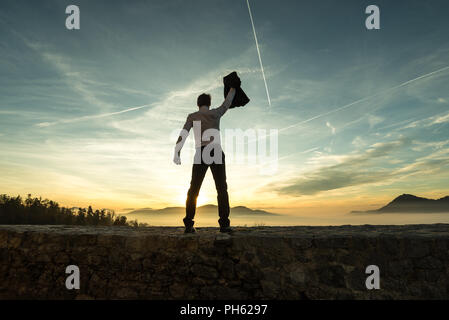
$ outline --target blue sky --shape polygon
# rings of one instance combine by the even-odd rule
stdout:
[[[272,103],[268,105],[247,8],[245,1],[41,1],[2,1],[0,7],[0,193],[43,195],[69,205],[94,205],[114,208],[183,205],[190,177],[190,153],[183,150],[183,166],[174,166],[171,161],[174,143],[171,131],[180,129],[188,113],[195,111],[196,96],[203,92],[212,93],[212,105],[217,106],[223,101],[221,78],[231,71],[237,70],[251,102],[243,108],[230,110],[222,120],[221,128],[279,129],[279,168],[276,175],[261,175],[253,165],[228,164],[228,179],[232,205],[283,209],[287,212],[359,209],[381,204],[403,192],[438,198],[449,193],[449,69],[448,8],[448,1],[250,1]],[[77,3],[81,12],[81,30],[70,31],[65,28],[65,6]],[[365,29],[365,7],[371,4],[379,5],[381,13],[381,30]],[[215,191],[210,175],[200,195],[200,203],[215,203]],[[117,113],[138,106],[146,106],[127,112]]]

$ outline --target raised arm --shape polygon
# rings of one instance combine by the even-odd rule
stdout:
[[[230,89],[224,101],[221,106],[215,109],[220,117],[224,115],[224,114],[229,108],[230,107],[235,96],[236,91],[235,88],[230,88]]]

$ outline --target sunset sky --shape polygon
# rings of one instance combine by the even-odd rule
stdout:
[[[87,206],[116,209],[150,207],[183,206],[191,175],[192,133],[182,153],[182,166],[175,166],[172,161],[174,143],[188,113],[196,111],[196,97],[203,92],[211,93],[213,108],[223,101],[222,77],[234,70],[240,74],[243,89],[252,100],[247,106],[230,110],[221,120],[221,129],[279,129],[279,160],[277,174],[263,174],[256,165],[228,163],[227,170],[231,206],[243,205],[282,213],[315,214],[376,208],[403,193],[436,198],[449,195],[449,1],[364,1],[360,0],[282,1],[250,0],[272,105],[268,104],[247,7],[245,0],[141,1],[17,1],[1,0],[0,9],[0,194],[42,196],[68,206]],[[77,3],[81,12],[81,30],[65,29],[65,7]],[[381,30],[365,29],[365,7],[371,4],[379,5]],[[210,171],[201,190],[199,204],[216,203],[216,193]]]

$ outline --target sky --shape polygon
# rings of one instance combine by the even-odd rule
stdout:
[[[182,153],[182,166],[175,166],[172,161],[176,137],[188,114],[197,110],[196,97],[203,92],[212,94],[212,108],[223,102],[222,77],[235,70],[242,79],[242,87],[252,100],[244,107],[229,110],[221,120],[221,129],[278,129],[278,159],[276,173],[263,174],[259,165],[248,163],[227,163],[227,175],[231,206],[243,205],[275,212],[307,215],[334,214],[380,207],[400,194],[407,193],[433,198],[449,195],[449,26],[447,1],[365,1],[361,0],[281,1],[250,0],[253,18],[271,101],[269,106],[246,0],[138,1],[17,1],[1,0],[0,10],[0,193],[23,196],[29,193],[51,199],[68,206],[92,206],[120,210],[130,208],[183,206],[190,181],[193,143],[192,133]],[[208,172],[197,204],[216,203],[216,194],[212,177]],[[74,3],[80,7],[80,30],[67,30],[65,7]],[[367,30],[365,7],[375,3],[380,9],[380,30]]]

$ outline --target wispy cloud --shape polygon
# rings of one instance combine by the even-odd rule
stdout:
[[[449,112],[443,112],[443,113],[422,119],[410,122],[400,128],[399,130],[422,127],[429,127],[438,124],[448,123],[449,121]]]
[[[63,119],[51,122],[43,122],[36,124],[36,126],[41,127],[47,127],[59,124],[71,123],[75,122],[101,118],[108,117],[137,110],[143,109],[144,108],[148,108],[154,105],[155,104],[147,104],[149,105],[145,105],[134,107],[128,108],[120,111],[101,114],[90,115],[79,117],[67,119]]]
[[[192,109],[187,106],[192,105],[195,100],[196,96],[203,92],[209,92],[223,86],[221,78],[223,71],[223,67],[216,70],[203,74],[183,88],[174,89],[170,90],[151,103],[133,107],[126,107],[122,110],[62,119],[37,123],[36,127],[47,127],[60,124],[72,123],[109,117],[147,108],[152,109],[141,116],[139,115],[130,120],[110,122],[117,129],[127,129],[125,123],[135,122],[133,125],[127,127],[134,133],[136,129],[135,124],[140,121],[145,118],[145,121],[161,119],[165,120],[182,121],[182,117],[178,117],[179,111],[184,112]],[[116,109],[121,107],[115,105],[109,104],[98,98],[96,92],[91,89],[92,84],[100,84],[88,76],[77,71],[73,71],[71,66],[62,55],[51,53],[45,50],[41,45],[26,40],[27,45],[38,52],[64,75],[66,80],[75,91],[79,93],[90,103],[107,110],[112,108]],[[259,70],[255,68],[242,67],[238,71],[240,75],[256,74]],[[126,88],[121,88],[122,91],[133,93],[144,94],[140,91]],[[233,71],[228,68],[224,68],[224,73]],[[145,93],[145,95],[154,97],[154,94]]]
[[[297,196],[304,195],[312,195],[324,191],[365,184],[370,183],[375,183],[391,178],[395,175],[394,171],[384,168],[378,168],[375,162],[410,144],[411,140],[407,138],[403,138],[397,141],[382,143],[377,143],[373,145],[363,153],[353,154],[338,157],[332,156],[339,163],[332,165],[322,167],[306,173],[302,176],[286,182],[283,186],[277,188],[278,193]],[[322,162],[321,156],[312,161]]]
[[[32,41],[22,37],[25,44],[36,52],[46,61],[59,71],[64,78],[66,84],[81,96],[87,102],[94,106],[103,108],[110,109],[112,105],[103,101],[102,99],[98,98],[97,93],[91,89],[94,81],[85,73],[82,73],[71,65],[67,58],[62,55],[52,52],[43,45],[37,42]]]
[[[449,122],[449,112],[440,116],[436,116],[432,118],[430,124],[428,125],[433,125],[438,124],[445,123]]]

